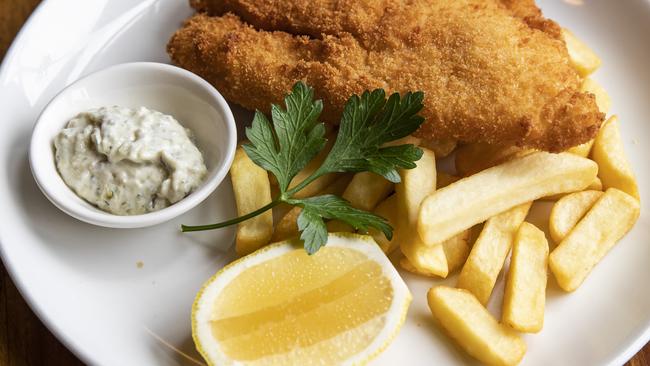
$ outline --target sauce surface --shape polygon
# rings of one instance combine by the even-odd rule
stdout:
[[[119,215],[134,215],[157,211],[181,200],[193,191],[204,181],[207,171],[202,154],[194,143],[192,133],[172,117],[144,107],[134,109],[117,106],[111,106],[94,109],[81,113],[69,121],[66,126],[54,139],[56,165],[59,173],[65,182],[79,196],[102,210]]]

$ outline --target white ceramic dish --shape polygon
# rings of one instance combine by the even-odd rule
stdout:
[[[204,281],[230,259],[233,229],[188,235],[179,233],[179,223],[197,224],[213,222],[235,216],[232,193],[227,179],[202,205],[164,224],[144,229],[118,230],[90,226],[61,213],[39,192],[28,169],[27,148],[33,124],[46,103],[65,86],[84,75],[114,64],[135,61],[169,62],[164,50],[168,37],[191,12],[184,0],[45,0],[25,27],[6,58],[0,73],[0,129],[0,241],[3,260],[21,292],[47,326],[86,363],[104,365],[163,365],[194,364],[162,343],[160,339],[196,358],[190,336],[189,312],[194,295]],[[551,280],[544,328],[539,334],[524,336],[529,348],[522,365],[620,365],[632,356],[650,339],[650,291],[648,287],[650,248],[650,166],[646,163],[650,152],[650,102],[650,42],[650,3],[646,0],[613,1],[607,0],[574,1],[538,0],[546,14],[572,30],[602,56],[603,65],[594,77],[605,86],[613,100],[612,112],[620,115],[622,131],[641,188],[642,216],[634,229],[601,263],[577,292],[564,295]],[[404,275],[414,297],[408,320],[393,344],[375,361],[375,365],[454,365],[472,363],[433,325],[425,299],[426,290],[435,283],[454,283],[455,277],[443,282]],[[232,108],[239,125],[250,123],[250,114]],[[489,307],[497,313],[501,297],[495,296]],[[139,270],[135,264],[140,260],[144,265]]]
[[[147,62],[137,62],[117,65],[98,71],[75,82],[64,89],[47,105],[36,122],[30,145],[30,166],[36,182],[41,190],[49,200],[63,211],[76,218],[95,225],[118,228],[133,228],[150,226],[165,222],[190,210],[207,198],[224,179],[232,162],[237,143],[237,133],[233,115],[227,103],[214,87],[196,75],[183,69],[166,64]],[[197,145],[203,154],[209,174],[199,188],[177,203],[159,211],[142,215],[124,216],[114,215],[98,209],[79,197],[65,183],[57,172],[52,145],[54,138],[63,128],[71,118],[88,109],[116,105],[134,108],[144,106],[173,116],[195,133]]]

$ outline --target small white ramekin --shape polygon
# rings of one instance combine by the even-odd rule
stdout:
[[[184,213],[199,204],[215,190],[227,174],[233,159],[237,141],[236,127],[232,113],[227,103],[217,90],[204,80],[191,72],[167,64],[143,62],[116,65],[91,74],[77,81],[64,89],[44,108],[35,125],[30,143],[29,158],[32,173],[40,189],[51,202],[64,212],[82,221],[101,226],[117,228],[133,228],[150,226],[164,222]],[[117,105],[133,108],[143,106],[174,116],[182,125],[194,131],[197,145],[203,154],[208,171],[206,179],[199,188],[182,200],[162,210],[141,215],[121,216],[102,211],[76,195],[65,183],[56,169],[54,154],[53,140],[70,119],[79,113],[92,108]]]

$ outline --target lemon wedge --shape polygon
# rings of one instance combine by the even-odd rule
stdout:
[[[261,249],[228,265],[207,281],[197,296],[192,311],[192,334],[198,350],[210,365],[308,365],[363,364],[381,352],[392,340],[403,323],[411,300],[411,294],[394,267],[371,237],[355,234],[329,234],[327,245],[312,256],[308,255],[297,240],[284,241]]]

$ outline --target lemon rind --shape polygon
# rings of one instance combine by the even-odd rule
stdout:
[[[347,247],[353,249],[363,249],[366,244],[374,245],[377,250],[372,252],[364,251],[368,258],[382,264],[382,274],[389,279],[394,290],[394,300],[386,314],[396,313],[400,316],[393,317],[366,348],[343,363],[345,365],[364,365],[382,353],[394,340],[405,321],[412,298],[410,291],[401,278],[399,274],[376,243],[370,236],[351,233],[331,233],[328,237],[328,246]],[[209,365],[241,365],[245,363],[231,360],[223,354],[216,342],[212,345],[213,351],[207,351],[202,342],[202,335],[205,329],[199,329],[198,318],[205,315],[201,306],[206,304],[204,297],[207,290],[214,291],[217,295],[222,287],[228,284],[230,280],[225,280],[222,286],[212,287],[217,280],[223,280],[222,276],[232,268],[248,262],[247,268],[303,246],[299,239],[290,239],[269,245],[260,249],[248,256],[240,258],[223,267],[207,280],[198,292],[193,303],[191,320],[192,336],[197,350]],[[277,255],[269,256],[268,252],[278,251]],[[211,300],[206,303],[211,304]]]

